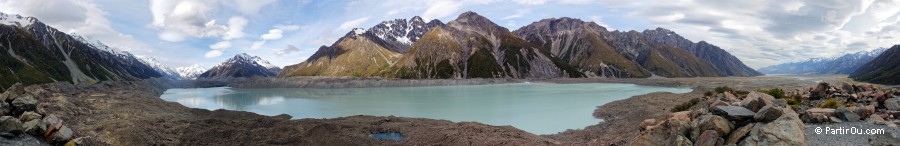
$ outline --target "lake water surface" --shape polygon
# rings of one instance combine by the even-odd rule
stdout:
[[[612,101],[628,98],[632,96],[656,92],[686,93],[692,90],[688,88],[676,88],[607,83],[563,84],[539,83],[520,83],[514,84],[454,86],[413,87],[367,88],[321,89],[287,88],[263,89],[242,89],[222,87],[217,88],[169,89],[160,97],[165,100],[179,103],[192,108],[237,110],[253,112],[266,115],[288,114],[296,119],[309,118],[332,118],[356,115],[395,116],[406,117],[441,119],[457,122],[464,121],[473,121],[493,125],[510,125],[535,134],[553,134],[570,129],[580,129],[597,123],[602,120],[594,118],[592,114],[596,107]]]

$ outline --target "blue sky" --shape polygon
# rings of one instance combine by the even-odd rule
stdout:
[[[386,20],[419,16],[429,19],[438,19],[446,23],[464,11],[473,11],[485,16],[500,25],[513,30],[544,18],[559,17],[571,17],[595,22],[614,30],[641,30],[662,27],[670,29],[695,42],[704,40],[726,49],[752,67],[757,68],[784,62],[799,61],[815,57],[833,57],[841,54],[890,46],[898,42],[900,15],[897,10],[898,2],[887,0],[871,1],[820,0],[816,1],[786,0],[721,1],[717,0],[656,0],[644,1],[622,0],[443,0],[209,0],[5,0],[0,3],[0,12],[33,16],[65,32],[91,37],[112,46],[140,56],[152,57],[173,68],[197,64],[210,67],[238,53],[260,56],[276,65],[283,66],[302,62],[322,45],[330,45],[353,28],[367,28]]]

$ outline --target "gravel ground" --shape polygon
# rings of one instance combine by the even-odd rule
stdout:
[[[842,123],[814,124],[807,123],[804,127],[805,138],[806,144],[811,146],[826,145],[869,145],[868,139],[871,135],[837,134],[825,134],[824,130],[826,127],[831,128],[841,128],[839,127],[848,128],[854,127],[857,129],[883,129],[887,132],[892,134],[892,137],[896,138],[900,137],[900,128],[894,127],[890,127],[882,125],[878,125],[866,122],[844,122]],[[818,128],[823,129],[821,134],[816,134],[816,129]]]

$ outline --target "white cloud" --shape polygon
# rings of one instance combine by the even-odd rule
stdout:
[[[301,50],[295,46],[291,45],[288,45],[286,48],[278,50],[273,54],[279,57],[281,57],[298,52],[302,51]]]
[[[215,20],[208,18],[208,14],[210,14],[216,9],[218,5],[217,1],[185,0],[187,1],[165,0],[152,0],[150,8],[154,19],[153,20],[152,26],[162,30],[163,32],[159,34],[161,38],[185,38],[189,36],[197,38],[216,37],[224,35],[229,30],[226,26],[217,24]],[[176,40],[180,41],[185,39],[169,39],[166,41],[171,41]],[[172,32],[179,32],[177,33],[170,33]]]
[[[264,34],[260,36],[263,40],[277,40],[282,38],[283,37],[282,33],[285,32],[280,29],[272,29],[266,34]]]
[[[353,20],[347,21],[343,23],[338,27],[338,31],[348,31],[356,27],[357,27],[363,23],[365,23],[371,17],[361,17],[363,18],[358,18]]]
[[[250,48],[250,50],[257,50],[261,48],[262,48],[262,46],[267,42],[264,40],[262,41],[257,41],[252,44]]]
[[[422,17],[426,19],[437,19],[445,17],[454,14],[463,4],[463,3],[455,1],[449,0],[443,0],[439,1],[433,1],[428,5],[428,9],[422,14]]]
[[[221,56],[224,53],[220,50],[211,50],[207,52],[204,55],[205,58],[212,58]]]
[[[228,31],[224,34],[223,39],[226,40],[234,39],[239,38],[243,38],[245,34],[243,31],[244,27],[247,25],[248,21],[246,18],[240,17],[231,17],[228,22]]]
[[[602,16],[591,16],[589,17],[591,21],[597,24],[606,28],[611,31],[616,29],[611,27],[607,24],[604,21],[603,23],[603,19]]]
[[[218,42],[214,44],[209,46],[209,48],[216,50],[222,50],[228,48],[230,48],[232,45],[233,44],[229,41],[222,41]]]
[[[595,2],[595,0],[560,0],[559,3],[564,4],[587,4]]]

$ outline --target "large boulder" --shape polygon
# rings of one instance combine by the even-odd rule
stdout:
[[[26,112],[25,112],[20,115],[19,118],[20,121],[31,121],[35,119],[42,119],[42,116],[40,114],[30,111]]]
[[[73,138],[74,132],[73,130],[66,126],[61,126],[61,127],[50,135],[49,140],[54,143],[63,143],[67,142]]]
[[[832,121],[828,118],[830,117],[834,117],[835,115],[835,109],[821,108],[811,108],[813,109],[809,109],[804,113],[803,120],[803,121],[811,123],[820,123]]]
[[[724,92],[723,95],[724,93],[724,98],[721,100],[725,101],[730,102],[736,102],[741,100],[739,99],[733,94],[729,92]]]
[[[16,134],[20,134],[24,131],[23,130],[22,124],[18,119],[11,116],[4,116],[0,117],[0,132],[6,132]]]
[[[741,106],[751,110],[751,111],[756,112],[763,107],[767,105],[774,105],[773,101],[776,100],[772,96],[767,94],[754,91],[753,91],[749,93],[745,99],[741,101]]]
[[[677,135],[674,144],[673,142],[674,146],[693,146],[693,144],[690,139],[687,138],[682,135]]]
[[[712,114],[724,117],[729,120],[737,121],[741,121],[746,119],[753,118],[753,117],[756,113],[746,108],[739,106],[714,106],[710,108],[709,109]]]
[[[726,144],[736,144],[743,138],[751,131],[755,124],[751,123],[748,124],[735,130],[728,136],[728,138],[725,143]]]
[[[702,133],[701,132],[708,130],[714,130],[720,135],[726,135],[730,133],[734,127],[730,121],[720,116],[712,115],[703,115],[697,118],[699,119],[692,123],[691,135],[692,133],[691,138],[695,139],[699,137]]]
[[[820,99],[827,98],[829,94],[829,91],[827,90],[831,89],[831,87],[829,83],[825,82],[821,82],[809,93],[811,94],[810,98],[814,100]]]
[[[860,121],[860,116],[855,113],[854,113],[846,108],[841,107],[836,109],[835,112],[836,117],[837,117],[844,121],[851,122],[856,122]]]
[[[872,105],[862,106],[857,108],[855,112],[856,113],[860,116],[863,117],[869,117],[869,116],[874,114],[876,110],[876,108],[874,104]]]
[[[675,142],[680,142],[681,144],[690,143],[690,140],[684,139],[683,134],[690,130],[691,124],[690,118],[679,118],[669,118],[660,123],[652,128],[642,132],[636,137],[629,142],[629,144],[638,145],[669,145]]]
[[[754,119],[758,122],[762,122],[767,123],[775,120],[779,118],[783,113],[782,109],[777,107],[771,106],[765,106],[759,112],[758,111],[754,117]]]
[[[714,130],[705,130],[697,139],[695,143],[693,144],[696,146],[715,146],[719,139],[719,134]]]
[[[34,111],[36,110],[37,100],[36,100],[32,97],[30,95],[26,95],[26,96],[19,97],[15,99],[11,102],[13,114],[18,115],[28,111]]]
[[[896,111],[900,111],[900,98],[889,98],[884,101],[884,104],[887,109]]]
[[[23,124],[24,132],[28,134],[33,135],[39,136],[40,135],[44,135],[47,129],[47,126],[41,122],[43,121],[39,119],[34,119]]]
[[[745,146],[750,145],[754,146],[759,145],[805,145],[805,138],[803,130],[803,122],[799,119],[798,114],[792,110],[785,108],[780,109],[785,113],[783,115],[774,121],[767,123],[756,123],[753,127],[749,134],[739,145]],[[778,106],[773,108],[779,108]]]

